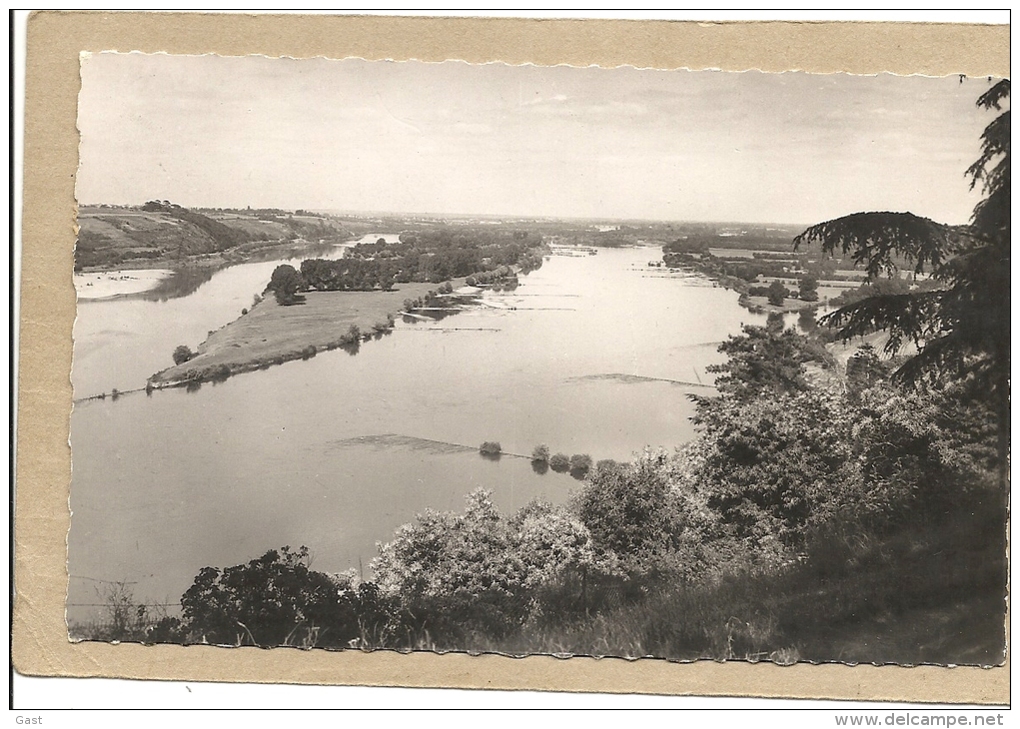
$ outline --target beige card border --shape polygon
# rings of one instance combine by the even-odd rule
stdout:
[[[15,540],[15,603],[12,652],[15,667],[22,674],[288,683],[523,689],[690,695],[769,696],[952,703],[1009,703],[1009,665],[995,669],[797,664],[791,667],[736,662],[679,664],[649,660],[481,656],[276,650],[68,643],[64,621],[66,536],[71,465],[68,435],[71,400],[70,371],[75,298],[71,277],[75,219],[74,184],[77,162],[76,102],[79,85],[79,52],[109,50],[200,54],[349,57],[520,63],[708,68],[942,75],[1009,76],[1009,26],[952,24],[747,22],[716,23],[657,21],[136,13],[44,12],[35,13],[28,19],[24,153],[25,157]]]

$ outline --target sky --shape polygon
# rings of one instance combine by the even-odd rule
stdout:
[[[77,196],[80,204],[138,204],[163,198],[188,207],[265,207],[346,211],[806,224],[865,210],[906,210],[950,224],[966,223],[981,191],[971,191],[964,171],[978,157],[981,131],[995,116],[974,103],[988,87],[988,79],[786,74],[522,66],[253,57],[183,56],[102,53],[83,57],[78,122],[81,138]]]

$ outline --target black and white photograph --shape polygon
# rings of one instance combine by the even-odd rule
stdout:
[[[73,349],[66,619],[68,641],[378,651],[800,663],[997,666],[1005,662],[1010,408],[1010,80],[995,77],[744,72],[123,52],[81,53]]]

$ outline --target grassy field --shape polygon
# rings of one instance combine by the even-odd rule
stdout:
[[[157,384],[174,384],[191,380],[212,379],[212,372],[235,374],[310,356],[312,346],[316,352],[340,347],[353,324],[364,334],[371,335],[375,325],[386,325],[388,316],[398,314],[403,308],[403,299],[420,297],[437,288],[435,283],[408,283],[391,291],[307,292],[304,303],[288,306],[280,306],[273,297],[269,296],[238,319],[215,331],[198,347],[195,357],[183,364],[171,367],[154,375],[152,381]],[[168,343],[167,355],[168,361],[175,345],[188,343]],[[453,286],[461,286],[464,280],[454,280]]]

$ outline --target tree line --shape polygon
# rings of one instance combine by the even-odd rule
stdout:
[[[453,232],[445,228],[402,234],[400,243],[390,244],[384,242],[357,244],[344,257],[336,260],[310,259],[302,262],[299,271],[286,263],[276,269],[268,287],[282,304],[299,303],[298,294],[302,290],[347,291],[391,290],[395,285],[414,282],[438,283],[469,276],[475,285],[516,286],[516,268],[525,274],[541,266],[545,249],[541,237],[526,232]]]

